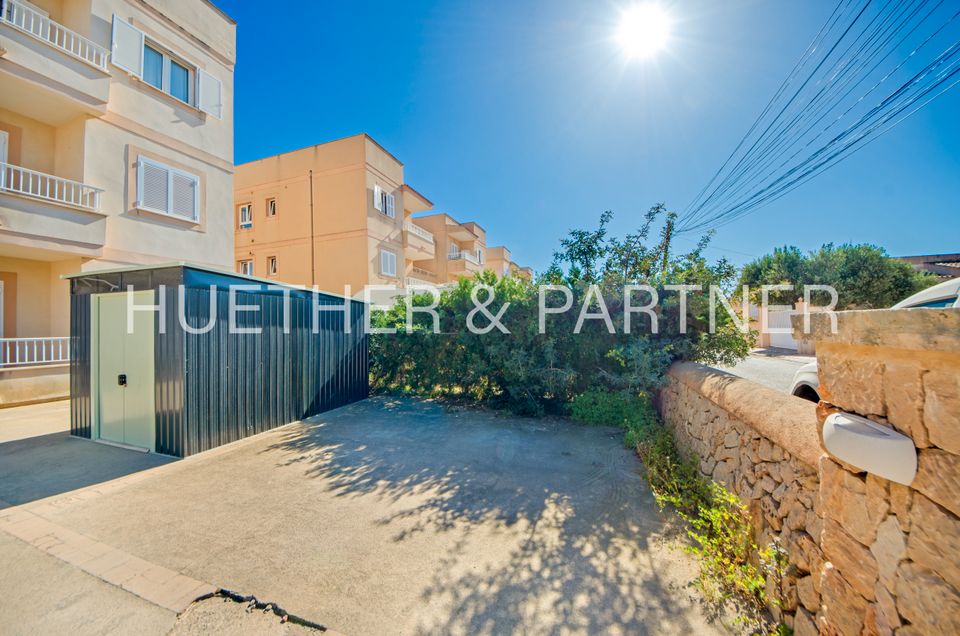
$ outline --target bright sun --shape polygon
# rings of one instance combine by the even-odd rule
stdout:
[[[671,23],[669,16],[663,9],[654,4],[641,4],[625,10],[621,15],[616,37],[623,53],[629,58],[649,58],[665,47],[670,37]]]

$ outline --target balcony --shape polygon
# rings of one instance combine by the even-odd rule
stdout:
[[[101,190],[86,184],[50,175],[5,163],[0,163],[0,192],[17,195],[91,212],[99,212]]]
[[[10,164],[0,163],[0,216],[3,220],[3,233],[0,237],[4,250],[13,249],[14,244],[32,251],[48,250],[89,257],[100,256],[105,242],[106,216],[100,212],[102,190],[83,183]]]
[[[433,259],[435,255],[435,242],[434,235],[430,232],[416,225],[412,221],[408,220],[404,222],[403,230],[405,255],[409,260],[422,260]]]
[[[46,337],[44,338],[0,338],[0,368],[28,367],[69,363],[69,337]]]
[[[436,283],[418,278],[410,276],[405,278],[406,286],[409,287],[417,286],[418,287],[432,287],[436,286]]]
[[[481,271],[483,266],[479,258],[474,254],[468,251],[453,249],[448,254],[448,271],[452,276],[457,277],[464,275],[470,276]]]
[[[45,15],[29,7],[14,0],[6,0],[1,21],[60,51],[65,54],[92,66],[106,73],[109,54],[107,49],[102,47],[81,35],[55,22]]]
[[[13,0],[4,0],[0,20],[0,34],[5,50],[0,77],[0,107],[52,125],[59,125],[82,114],[97,116],[105,112],[110,89],[109,56],[108,49],[55,21],[37,9]]]

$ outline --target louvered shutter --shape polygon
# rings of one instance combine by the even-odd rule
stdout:
[[[120,19],[117,15],[113,15],[112,28],[111,60],[114,65],[138,77],[142,77],[143,69],[144,41],[144,33],[124,20]]]
[[[169,171],[164,167],[154,163],[140,159],[138,163],[138,190],[137,207],[158,212],[167,213],[169,200],[168,191]]]
[[[170,213],[182,217],[192,220],[197,220],[198,196],[198,182],[197,177],[174,171],[171,176],[171,193],[170,198],[171,202]]]
[[[380,186],[375,184],[373,190],[373,204],[375,209],[379,211],[383,211],[383,194],[382,190]]]
[[[222,95],[222,82],[202,69],[198,69],[197,74],[198,87],[197,92],[198,98],[197,105],[200,110],[209,114],[218,119],[222,119],[223,104]]]
[[[395,218],[395,195],[387,193],[386,196],[386,215],[392,218]]]

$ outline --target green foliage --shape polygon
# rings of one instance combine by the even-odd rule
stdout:
[[[414,312],[409,323],[403,298],[387,312],[374,314],[374,326],[397,328],[397,334],[374,334],[370,346],[371,384],[375,390],[462,397],[527,415],[564,412],[573,397],[592,390],[650,394],[660,386],[667,368],[675,360],[695,360],[710,363],[730,363],[745,357],[750,347],[750,337],[734,329],[729,316],[719,310],[716,333],[709,333],[709,305],[705,294],[688,296],[686,333],[680,333],[681,321],[677,293],[663,290],[666,284],[731,285],[737,272],[725,260],[709,265],[702,255],[706,238],[692,252],[670,256],[669,230],[674,220],[661,204],[648,211],[638,231],[621,238],[609,236],[610,213],[604,213],[596,230],[574,230],[562,242],[550,268],[536,282],[510,276],[499,278],[488,271],[443,290],[437,308],[441,333],[431,334],[432,318],[427,313]],[[470,295],[477,285],[491,285],[496,299],[487,308],[495,315],[505,303],[511,303],[502,321],[510,334],[495,329],[485,334],[471,333],[466,327],[468,315],[475,307]],[[632,314],[631,334],[624,333],[624,285],[652,285],[660,294],[655,307],[660,333],[651,334],[649,315]],[[546,316],[546,333],[539,333],[539,284],[563,284],[573,292],[573,307],[565,313]],[[579,333],[574,333],[584,302],[590,312],[599,312],[602,302],[611,316],[615,333],[609,333],[604,320],[584,320]],[[665,224],[658,239],[650,245],[645,244],[656,222]],[[413,298],[413,306],[428,306],[433,300],[428,293]],[[561,293],[546,294],[549,307],[563,304]],[[646,304],[649,298],[636,291],[634,306]],[[483,328],[489,321],[478,314],[475,324]]]
[[[573,398],[570,411],[573,419],[583,423],[594,425],[616,426],[625,429],[642,426],[647,426],[655,421],[656,414],[650,401],[644,397],[637,397],[621,392],[613,392],[601,390],[589,390]]]
[[[910,264],[889,257],[881,247],[867,244],[845,244],[838,246],[828,244],[805,255],[796,247],[786,246],[745,265],[738,285],[749,285],[758,301],[760,285],[792,284],[796,288],[791,291],[771,291],[769,297],[772,304],[792,305],[795,300],[803,296],[805,285],[831,285],[838,291],[838,309],[855,309],[886,308],[937,282],[935,277],[915,270]],[[810,298],[817,304],[827,304],[830,299],[827,293],[814,290]]]

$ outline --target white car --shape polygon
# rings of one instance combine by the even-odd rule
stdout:
[[[935,285],[913,295],[893,306],[892,309],[919,308],[960,308],[960,278],[955,278]],[[792,395],[816,402],[820,400],[818,389],[819,385],[817,362],[812,362],[803,365],[795,373],[790,391]]]

